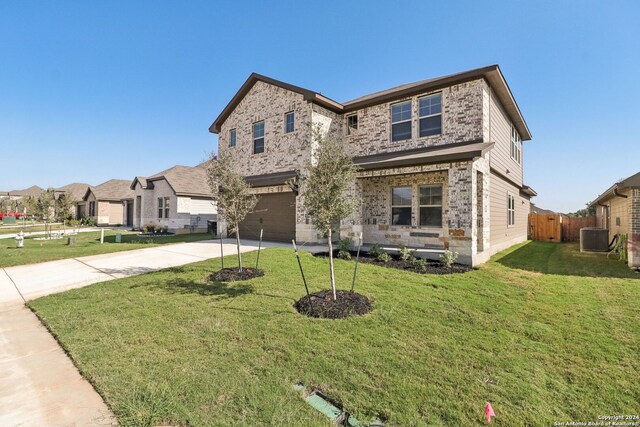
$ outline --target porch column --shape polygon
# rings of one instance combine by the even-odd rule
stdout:
[[[448,226],[449,230],[448,241],[448,246],[449,250],[457,252],[459,257],[457,262],[464,263],[471,265],[476,251],[476,242],[474,238],[474,223],[473,214],[474,210],[473,183],[473,164],[470,162],[462,163],[452,164],[448,175],[448,197],[449,203]]]
[[[640,189],[634,189],[631,193],[630,219],[631,223],[629,228],[628,243],[628,266],[634,268],[640,268]]]

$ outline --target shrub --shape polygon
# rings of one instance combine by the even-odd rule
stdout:
[[[371,257],[377,258],[383,253],[382,248],[380,244],[375,244],[371,246],[368,252]]]
[[[144,225],[143,230],[144,228],[144,232],[149,233],[155,233],[156,228],[155,224],[151,223]]]
[[[455,262],[458,258],[459,254],[455,251],[445,250],[443,254],[441,255],[440,256],[440,260],[446,267],[451,268]]]
[[[412,257],[410,264],[413,269],[418,271],[425,270],[427,266],[427,261],[424,259],[418,257],[414,257],[413,259]]]
[[[348,239],[342,239],[337,242],[338,250],[338,258],[349,260],[351,259],[350,248],[351,250],[351,240],[347,238]]]
[[[80,220],[80,224],[87,226],[95,226],[96,224],[96,220],[95,222],[94,218],[84,215]]]
[[[402,246],[399,250],[399,255],[401,260],[402,259],[403,261],[407,261],[411,259],[412,257],[412,251],[407,248],[406,246]]]
[[[392,258],[391,257],[388,253],[384,252],[381,252],[376,258],[377,260],[382,262],[385,263],[389,262]]]

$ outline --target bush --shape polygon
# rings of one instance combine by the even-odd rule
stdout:
[[[407,248],[406,246],[402,246],[399,250],[399,255],[401,260],[406,261],[410,260],[412,257],[412,251]]]
[[[445,250],[443,254],[441,255],[440,256],[440,260],[446,267],[451,268],[455,262],[458,258],[459,254],[455,251]]]
[[[348,239],[342,239],[337,242],[338,250],[338,258],[349,260],[351,259],[350,248],[351,250],[351,240],[347,238]]]
[[[420,271],[421,270],[425,270],[427,266],[427,261],[424,259],[418,257],[414,257],[413,259],[412,257],[410,264],[413,269],[416,270]]]
[[[368,252],[371,257],[377,258],[383,253],[382,248],[380,244],[375,244],[371,246]]]
[[[80,224],[87,226],[95,226],[96,224],[96,220],[95,222],[94,218],[84,215],[80,220]]]
[[[388,253],[384,252],[381,252],[376,258],[377,260],[382,262],[385,263],[389,262],[392,258],[391,257]]]
[[[143,230],[147,233],[155,233],[156,229],[156,225],[152,223],[147,223],[149,224],[144,225]]]

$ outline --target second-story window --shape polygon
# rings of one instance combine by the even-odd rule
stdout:
[[[230,130],[229,141],[229,147],[235,147],[236,145],[236,129],[232,129]]]
[[[347,134],[349,135],[353,134],[354,131],[357,131],[358,127],[358,118],[357,114],[354,114],[347,116]]]
[[[412,135],[412,115],[411,111],[412,105],[412,101],[408,101],[391,105],[392,133],[392,141],[399,141],[411,139]]]
[[[290,112],[285,114],[285,133],[289,133],[294,131],[294,112]]]
[[[521,139],[519,134],[512,124],[511,131],[511,158],[515,160],[516,162],[521,163],[522,148],[522,144]]]
[[[442,97],[441,93],[435,94],[419,98],[419,136],[422,137],[441,134],[442,132],[442,116],[441,101]]]
[[[253,123],[253,153],[255,154],[264,152],[264,121]]]

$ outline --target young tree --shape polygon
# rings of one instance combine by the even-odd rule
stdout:
[[[52,212],[55,207],[55,193],[52,187],[47,189],[48,190],[43,190],[38,197],[36,201],[35,212],[38,217],[42,219],[47,218],[48,221],[50,221]]]
[[[308,214],[312,219],[316,228],[326,234],[328,239],[331,286],[334,300],[336,300],[336,290],[333,259],[332,226],[353,212],[360,202],[356,196],[349,193],[349,189],[355,186],[357,168],[353,163],[350,157],[345,154],[343,146],[337,139],[330,137],[325,137],[319,127],[313,127],[312,132],[313,143],[317,145],[316,151],[312,159],[305,164],[306,173],[302,180],[304,187],[304,203]]]
[[[251,187],[247,183],[242,175],[235,171],[233,167],[233,162],[230,156],[221,156],[218,158],[212,153],[207,165],[207,176],[213,198],[217,205],[218,211],[218,216],[222,215],[226,221],[227,225],[227,232],[235,233],[236,237],[239,271],[242,272],[242,258],[240,248],[240,238],[239,225],[254,208],[259,198],[250,192]]]
[[[74,202],[71,196],[63,193],[59,195],[55,202],[55,211],[56,221],[63,222],[71,216],[72,210],[74,206]]]

